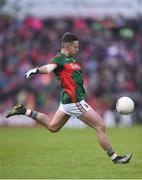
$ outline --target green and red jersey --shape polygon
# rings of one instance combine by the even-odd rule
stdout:
[[[84,82],[83,81],[81,67],[79,63],[77,63],[74,57],[69,57],[65,56],[65,54],[60,53],[50,62],[57,65],[57,67],[54,71],[55,76],[59,81],[62,88],[60,101],[64,104],[71,103],[75,103],[80,101],[84,99],[86,96],[85,90],[83,86]]]

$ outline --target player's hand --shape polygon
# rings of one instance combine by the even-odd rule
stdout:
[[[38,68],[35,68],[30,70],[26,73],[25,74],[24,76],[28,79],[32,79],[31,78],[33,74],[37,74],[39,72]]]

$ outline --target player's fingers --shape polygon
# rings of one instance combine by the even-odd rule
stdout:
[[[26,73],[24,76],[27,78],[25,79],[30,79],[31,78],[30,74],[31,76],[31,73]]]
[[[25,72],[24,77],[27,78],[27,73],[26,74]]]

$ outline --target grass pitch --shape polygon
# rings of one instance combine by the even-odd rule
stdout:
[[[98,144],[96,138],[94,130],[90,128],[77,130],[78,129],[64,129],[57,133],[53,134],[49,132],[43,128],[0,128],[0,179],[5,178],[11,178],[15,179],[22,178],[40,179],[44,178],[48,179],[55,178],[67,179],[72,178],[100,179],[98,178],[113,179],[131,179],[142,178],[142,126],[137,126],[133,127],[127,128],[118,129],[120,128],[110,129],[107,130],[109,139],[113,145],[113,149],[122,154],[126,152],[133,152],[133,157],[130,163],[122,165],[118,164],[113,164],[105,154]]]

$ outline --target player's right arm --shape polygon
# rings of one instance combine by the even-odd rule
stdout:
[[[33,76],[32,75],[39,73],[40,74],[48,74],[57,68],[58,65],[54,63],[50,63],[52,64],[49,64],[39,67],[34,68],[28,71],[25,75],[26,78],[29,79]]]

